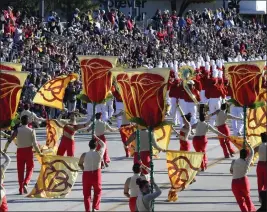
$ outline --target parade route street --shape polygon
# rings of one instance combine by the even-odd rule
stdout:
[[[167,173],[165,153],[161,153],[159,159],[154,160],[155,164],[155,181],[162,189],[162,195],[156,200],[155,211],[239,211],[239,208],[231,190],[231,183],[232,177],[229,171],[232,159],[224,159],[222,150],[217,139],[208,139],[208,152],[209,166],[207,170],[198,174],[196,181],[186,189],[178,194],[178,200],[174,203],[167,202],[168,193],[170,188],[169,178]],[[77,180],[71,192],[66,198],[60,199],[49,199],[29,198],[18,195],[17,169],[16,166],[16,146],[12,143],[8,150],[12,160],[11,164],[6,171],[4,185],[7,192],[8,207],[10,211],[84,211],[82,187],[82,172],[80,172]],[[103,179],[102,190],[102,198],[100,211],[129,211],[128,204],[128,200],[123,194],[123,188],[125,180],[132,175],[133,158],[125,158],[123,147],[119,133],[114,133],[107,133],[107,142],[109,154],[111,158],[111,163],[109,168],[103,170],[102,181]],[[76,145],[75,156],[79,158],[81,154],[89,149],[88,144],[90,137],[90,133],[77,133],[75,137]],[[251,168],[248,176],[251,184],[251,197],[257,209],[261,205],[258,201],[256,171],[255,166]],[[40,169],[40,165],[35,158],[35,165],[33,177],[29,185],[29,192],[32,189],[38,177]],[[37,139],[40,144],[45,144],[46,134],[45,128],[36,129]],[[179,150],[179,141],[173,133],[172,135],[169,149]],[[7,140],[1,139],[1,147],[3,148]],[[209,133],[208,137],[216,136]],[[235,158],[239,156],[237,153]]]

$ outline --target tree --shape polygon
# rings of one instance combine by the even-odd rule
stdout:
[[[206,3],[216,1],[214,0],[183,0],[182,4],[181,4],[179,12],[179,16],[182,16],[184,12],[189,5],[193,3]]]

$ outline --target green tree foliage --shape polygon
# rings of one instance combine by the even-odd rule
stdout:
[[[207,3],[216,1],[214,0],[183,0],[180,8],[179,15],[181,16],[185,11],[188,6],[193,3]]]

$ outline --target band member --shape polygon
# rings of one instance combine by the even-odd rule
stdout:
[[[232,115],[227,113],[227,107],[226,103],[223,103],[220,110],[218,110],[208,116],[210,116],[217,115],[216,120],[216,124],[218,131],[225,135],[229,137],[230,135],[230,130],[226,123],[227,119],[243,120],[242,118],[236,117]],[[220,144],[223,150],[225,158],[229,158],[231,154],[231,158],[235,156],[233,155],[235,152],[230,142],[229,138],[219,138]]]
[[[193,100],[192,99],[187,92],[184,92],[184,94],[185,108],[182,108],[185,114],[191,113],[191,123],[192,125],[196,123],[197,121],[197,117],[196,119],[197,113],[197,107]],[[195,96],[198,102],[200,102],[200,97],[199,92],[195,87],[195,82],[193,80],[189,80],[188,82],[188,86],[193,95]]]
[[[180,116],[179,112],[177,108],[177,106],[179,99],[181,95],[181,84],[180,80],[176,79],[175,79],[170,83],[170,87],[169,96],[171,99],[171,110],[170,112],[173,119],[174,125],[178,125]]]
[[[184,126],[180,129],[180,135],[173,127],[173,129],[177,134],[177,138],[179,134],[180,144],[180,151],[190,151],[190,144],[188,140],[191,132],[191,126],[190,122],[191,118],[191,114],[184,115],[184,114],[179,105],[177,106],[181,114],[182,114]]]
[[[247,140],[245,140],[245,144],[249,147],[249,154],[247,158],[247,150],[243,148],[240,152],[240,158],[233,161],[230,168],[230,172],[233,176],[232,183],[232,191],[242,212],[247,212],[256,211],[254,205],[251,200],[250,195],[250,185],[249,180],[247,176],[248,170],[251,163],[254,155],[254,151],[252,147],[248,144]]]
[[[227,136],[226,136],[215,129],[209,124],[205,121],[206,117],[204,112],[200,112],[199,121],[194,125],[191,127],[196,129],[195,135],[193,138],[193,145],[196,152],[203,152],[204,154],[203,160],[201,166],[201,171],[205,171],[203,170],[207,169],[208,159],[206,153],[206,149],[208,141],[207,138],[206,133],[207,135],[208,130],[210,130],[216,134],[221,136],[225,138],[227,138]]]
[[[32,123],[37,123],[46,121],[46,119],[42,118],[38,118],[35,113],[31,112],[30,110],[30,106],[29,104],[25,104],[24,106],[24,110],[21,112],[20,117],[25,116],[25,115],[29,117],[29,127],[33,128],[32,127]]]
[[[123,103],[122,98],[120,94],[114,85],[112,87],[112,93],[115,99],[115,103],[116,109],[115,115],[121,113],[119,112],[123,111]],[[117,127],[120,128],[122,123],[122,117],[120,116],[118,116],[117,121]]]
[[[150,167],[150,152],[149,135],[149,131],[146,129],[141,129],[139,133],[140,137],[140,157],[142,162],[145,166]],[[167,151],[158,146],[157,142],[156,142],[154,137],[152,133],[152,146],[158,150],[164,152]],[[125,146],[127,146],[136,139],[136,132],[134,132],[129,138],[125,144]],[[136,144],[136,146],[134,156],[134,164],[139,162],[138,157],[138,149]],[[147,172],[145,170],[141,173],[146,174],[147,174]]]
[[[93,203],[92,207],[92,211],[99,210],[100,203],[101,199],[102,185],[101,162],[106,148],[106,144],[99,138],[95,136],[95,138],[91,140],[90,139],[89,145],[90,151],[81,155],[79,162],[79,166],[83,172],[82,180],[83,186],[83,191],[84,201],[85,211],[88,212],[90,211],[91,193],[91,189],[93,186],[94,194]],[[95,150],[98,144],[100,146],[99,150]]]
[[[115,132],[119,130],[116,128],[112,128],[105,122],[101,120],[102,118],[102,113],[96,113],[95,118],[96,118],[95,125],[95,135],[99,138],[106,144],[106,140],[105,135],[104,136],[105,131]],[[110,163],[110,159],[108,153],[107,147],[106,146],[105,150],[102,163],[102,168],[110,166],[107,164]],[[92,123],[87,130],[88,132],[92,130]],[[97,150],[99,150],[100,146],[99,144],[97,147]]]
[[[136,201],[139,191],[140,193],[139,187],[136,183],[136,180],[139,178],[143,179],[141,180],[146,180],[146,178],[145,176],[141,174],[141,170],[144,169],[148,172],[150,172],[149,168],[145,166],[141,163],[137,163],[135,164],[134,164],[132,169],[134,174],[132,177],[127,178],[127,179],[124,185],[124,194],[128,199],[129,197],[129,207],[131,212],[135,212],[136,210]]]
[[[61,126],[63,129],[63,135],[57,151],[57,155],[64,156],[65,152],[67,152],[67,156],[73,157],[74,156],[75,148],[75,143],[74,136],[77,130],[88,127],[91,121],[90,120],[83,124],[77,124],[76,121],[76,116],[79,114],[76,112],[71,112],[69,117],[70,119],[67,123],[67,121],[61,119],[62,115],[62,112],[59,116],[57,120],[55,120],[59,126]]]
[[[5,146],[4,152],[6,152],[8,148],[8,147],[14,138],[17,137],[17,169],[18,173],[19,189],[19,193],[21,196],[23,192],[27,194],[27,186],[32,176],[33,172],[34,165],[33,154],[32,148],[34,147],[35,150],[41,157],[42,155],[36,141],[36,135],[34,130],[28,127],[29,121],[29,117],[25,115],[21,117],[21,122],[22,126],[16,129],[8,140],[8,141]],[[24,174],[25,164],[26,166],[26,174],[24,179]]]
[[[121,111],[120,113],[114,116],[116,118],[120,116],[122,116],[122,123],[120,129],[120,133],[123,144],[125,144],[125,142],[126,142],[128,138],[126,134],[123,132],[123,128],[126,127],[130,126],[130,123],[126,117],[126,115],[124,111]],[[130,155],[130,153],[129,148],[124,146],[125,154],[126,152],[126,157],[129,157]]]
[[[113,116],[114,112],[114,108],[113,104],[114,102],[114,98],[112,98],[106,102],[106,111],[108,115],[107,114],[108,118],[107,122],[111,125],[113,123],[110,121]]]
[[[257,166],[257,175],[258,191],[259,193],[264,190],[267,190],[267,153],[267,133],[265,132],[266,133],[261,133],[261,137],[262,143],[259,147],[259,151],[258,152],[259,156],[259,160]]]
[[[7,169],[11,162],[11,160],[9,156],[4,152],[1,149],[1,153],[3,157],[5,160],[6,161],[2,164],[1,165],[1,182],[0,189],[1,193],[0,204],[0,211],[3,212],[4,212],[8,211],[7,199],[6,198],[6,192],[3,184],[5,176],[6,175],[4,175]]]

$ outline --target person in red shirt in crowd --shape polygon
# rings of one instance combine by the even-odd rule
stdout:
[[[161,27],[157,33],[157,38],[162,42],[163,42],[166,36],[166,32],[164,31],[163,30]]]
[[[133,21],[132,21],[130,16],[128,16],[127,19],[127,29],[128,31],[132,31],[133,27],[134,26]]]

